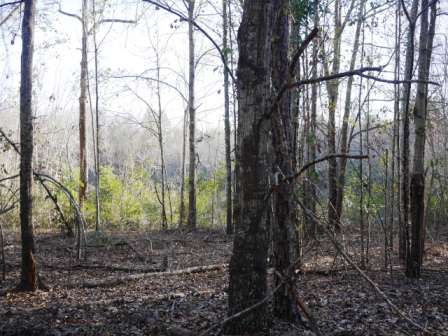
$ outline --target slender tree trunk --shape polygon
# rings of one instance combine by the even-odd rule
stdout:
[[[317,134],[317,112],[318,90],[318,85],[315,83],[311,85],[311,112],[309,126],[310,137],[307,139],[308,151],[308,157],[310,163],[316,160]],[[315,164],[308,169],[308,184],[309,184],[307,197],[308,199],[308,207],[314,214],[316,211],[317,196],[316,187],[316,171]],[[313,65],[312,72],[312,78],[317,78],[318,74],[317,67],[318,61],[319,39],[313,39],[312,60]],[[308,224],[312,225],[314,237],[317,238],[317,233],[318,227],[314,221],[307,216]],[[314,26],[317,27],[319,23],[319,19],[317,7],[314,20]]]
[[[402,217],[402,232],[400,232],[401,239],[401,243],[399,247],[399,256],[402,261],[408,260],[409,248],[409,171],[410,149],[409,143],[410,133],[410,127],[409,123],[411,84],[407,83],[403,85],[403,103],[402,110],[403,118],[402,161],[402,205],[401,215]],[[414,61],[414,37],[418,6],[418,0],[413,0],[410,16],[408,19],[409,26],[408,31],[406,52],[404,80],[411,80]]]
[[[79,103],[79,145],[80,147],[79,152],[80,182],[78,199],[79,197],[79,206],[82,212],[84,202],[86,198],[88,181],[87,176],[87,132],[86,128],[87,122],[87,87],[88,65],[87,57],[88,23],[88,0],[83,0],[82,5],[82,21],[81,56],[80,94]]]
[[[431,27],[428,21],[428,0],[422,0],[421,4],[422,12],[420,16],[421,21],[420,30],[418,72],[418,78],[420,81],[417,85],[417,94],[413,112],[415,128],[414,153],[413,168],[410,185],[411,209],[411,247],[409,259],[406,263],[406,276],[414,278],[419,278],[421,274],[421,270],[424,244],[424,220],[425,206],[424,202],[425,176],[424,165],[425,153],[427,102],[427,90],[428,85],[421,81],[427,81],[429,77],[429,72],[433,39],[435,34],[436,2],[434,2],[431,12]]]
[[[400,161],[397,156],[397,153],[400,153],[399,141],[400,135],[400,114],[399,116],[400,108],[400,86],[395,84],[394,91],[394,113],[393,134],[392,157],[391,177],[392,181],[391,186],[392,201],[391,212],[391,229],[389,243],[391,252],[393,251],[394,239],[394,229],[395,217],[398,217],[399,246],[400,244],[400,234],[402,226],[400,212],[400,204],[401,200],[400,193],[401,188],[400,179]],[[400,1],[397,2],[396,19],[395,61],[394,77],[397,82],[400,78],[400,53],[401,51],[400,44],[401,21],[400,17],[401,6]]]
[[[343,21],[342,22],[341,7],[341,0],[335,0],[334,5],[334,25],[335,23],[333,42],[333,55],[331,71],[332,75],[340,71],[341,50],[341,38],[349,17],[354,7],[355,0],[351,1],[350,7]],[[338,185],[338,162],[336,158],[333,158],[327,161],[329,165],[328,172],[328,185],[329,189],[328,212],[328,220],[331,227],[337,231],[341,230],[340,220],[337,217],[336,205],[337,201]],[[331,80],[326,83],[329,98],[328,109],[328,151],[331,153],[336,153],[336,112],[339,93],[339,80]],[[330,70],[327,62],[324,58],[324,68],[326,76],[330,74]]]
[[[328,188],[329,192],[328,209],[328,219],[330,226],[337,231],[341,230],[340,222],[337,217],[336,207],[338,186],[337,179],[337,158],[331,158],[328,162]],[[328,149],[329,153],[336,153],[336,110],[338,98],[339,88],[338,80],[327,81],[327,89],[329,97],[328,110]],[[341,4],[340,0],[335,0],[335,12],[334,16],[335,20],[335,31],[333,41],[333,54],[332,72],[333,74],[339,72],[340,64],[341,34]],[[329,74],[328,69],[325,73]]]
[[[351,106],[351,97],[354,77],[350,76],[347,81],[346,94],[344,108],[344,112],[341,131],[340,150],[341,153],[348,153],[350,150],[350,141],[348,137],[348,130],[350,122]],[[339,158],[339,164],[337,184],[337,192],[335,209],[336,211],[336,218],[339,228],[341,225],[341,219],[343,203],[345,182],[345,175],[347,162],[347,158]],[[353,49],[351,57],[349,70],[353,71],[355,67],[360,41],[361,30],[363,23],[362,17],[364,10],[365,0],[362,0],[360,4],[356,29],[354,39]]]
[[[98,56],[98,47],[96,37],[97,29],[97,25],[95,21],[93,28],[94,55],[95,71],[95,116],[94,139],[93,144],[95,148],[95,166],[96,188],[95,192],[96,210],[96,217],[95,230],[98,231],[100,230],[100,201],[100,187],[101,189],[100,180],[101,169],[100,158],[100,140],[99,105],[99,84],[98,63],[99,65]],[[92,12],[96,14],[95,0],[92,0]]]
[[[234,152],[237,152],[236,146],[237,148],[237,116],[238,112],[237,110],[236,87],[236,83],[232,82],[232,95],[233,99],[232,103],[233,109],[233,118],[234,130],[233,134],[234,146]],[[232,29],[229,29],[229,45],[231,53],[230,54],[230,69],[233,74],[234,72],[234,64],[235,66],[234,57],[234,52],[233,54],[234,47],[234,43],[232,35]],[[233,27],[233,19],[231,7],[232,0],[226,0],[228,5],[228,13],[229,27]],[[238,228],[234,216],[233,217],[233,225],[234,233]],[[236,182],[234,177],[233,182],[233,190],[236,191]],[[236,154],[234,157],[234,166],[236,166]],[[234,206],[235,199],[233,199],[232,206],[233,208]]]
[[[232,315],[264,299],[267,294],[267,261],[269,241],[269,219],[268,206],[263,200],[269,188],[270,155],[269,150],[269,121],[263,117],[270,104],[270,54],[272,30],[273,4],[271,0],[245,0],[244,4],[243,15],[238,35],[239,52],[238,71],[238,101],[239,105],[238,132],[235,205],[234,214],[238,229],[234,242],[233,252],[229,268],[229,315]],[[225,334],[236,335],[248,333],[258,334],[268,326],[267,303],[264,303],[227,323]]]
[[[182,146],[182,152],[181,175],[181,179],[180,202],[180,207],[179,226],[183,228],[185,221],[185,211],[186,213],[185,204],[185,176],[186,154],[186,142],[187,136],[188,114],[188,110],[185,110],[184,117],[183,129]]]
[[[358,169],[359,171],[359,210],[360,232],[360,266],[363,270],[366,266],[365,249],[365,233],[364,210],[364,173],[363,160],[360,160]],[[364,145],[363,138],[363,133],[362,124],[363,126],[362,117],[362,104],[361,106],[362,84],[363,80],[361,77],[360,83],[358,99],[358,105],[359,127],[359,154],[360,156],[364,155],[363,146]],[[361,56],[365,56],[363,51]]]
[[[22,44],[21,67],[20,106],[20,143],[21,149],[20,172],[20,216],[22,248],[21,252],[22,256],[21,275],[20,282],[17,287],[17,291],[34,291],[38,289],[38,276],[37,267],[34,256],[35,252],[35,242],[33,216],[33,166],[32,162],[34,145],[33,141],[33,131],[32,99],[33,89],[32,85],[33,73],[34,35],[35,9],[36,0],[25,0],[25,5],[22,24]]]
[[[230,118],[229,84],[229,74],[227,68],[224,66],[224,102],[225,114],[224,118],[225,128],[225,149],[226,171],[226,233],[229,235],[233,234],[234,230],[233,226],[232,209],[232,182],[231,159],[231,141]],[[223,48],[224,60],[228,65],[228,54],[229,54],[227,37],[228,33],[227,0],[223,0]]]
[[[189,41],[189,200],[188,223],[188,227],[192,228],[196,227],[196,221],[197,217],[196,208],[196,186],[195,182],[196,158],[195,129],[195,61],[194,46],[195,48],[194,39],[194,26],[190,20],[189,22],[189,31],[188,35]],[[194,17],[195,0],[189,0],[188,7],[188,19],[193,21]]]
[[[157,116],[154,116],[156,120],[157,130],[157,136],[159,145],[161,170],[161,190],[162,222],[162,228],[167,230],[168,226],[166,206],[166,175],[165,158],[163,140],[162,115],[162,103],[160,83],[160,71],[161,65],[159,61],[159,56],[157,52],[157,91],[158,109]]]
[[[295,203],[295,183],[279,184],[274,199],[273,243],[275,270],[274,277],[274,287],[278,286],[284,277],[289,275],[284,273],[289,269],[294,272],[290,267],[299,258],[299,246],[297,224],[297,207]],[[292,100],[291,92],[287,92],[283,97],[274,115],[272,122],[273,145],[275,161],[273,167],[274,173],[280,176],[291,176],[293,172],[293,128],[291,104]],[[272,44],[272,78],[273,90],[278,91],[289,76],[289,16],[284,14],[287,10],[285,0],[275,0],[274,5],[274,12],[275,20],[273,33],[275,37]],[[280,289],[274,293],[274,308],[276,316],[295,322],[300,316],[295,298],[291,289],[292,284],[291,280],[284,283]]]

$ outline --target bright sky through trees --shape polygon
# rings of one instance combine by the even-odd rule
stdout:
[[[162,107],[171,126],[180,126],[186,104],[180,94],[187,95],[187,65],[188,59],[187,26],[186,22],[180,23],[177,17],[140,1],[125,5],[115,1],[109,3],[100,19],[111,19],[138,20],[138,24],[108,23],[101,24],[97,33],[97,41],[99,47],[100,97],[101,110],[114,115],[131,114],[139,119],[146,110],[146,106],[129,89],[137,93],[151,104],[154,97],[154,80],[137,80],[131,77],[117,78],[124,76],[141,76],[154,79],[155,52],[159,53],[162,63],[161,76],[166,85],[162,85],[163,102]],[[36,92],[37,96],[36,104],[44,104],[49,101],[56,105],[63,105],[64,110],[72,110],[76,108],[79,91],[78,86],[80,57],[81,24],[78,19],[58,13],[58,5],[51,2],[43,2],[38,4],[36,39],[35,74],[39,82]],[[222,119],[223,95],[218,93],[222,87],[222,67],[220,59],[209,41],[205,40],[201,34],[197,34],[197,56],[199,60],[197,66],[198,127],[205,129],[211,125],[216,126]],[[10,87],[16,85],[19,72],[20,43],[12,44],[4,37],[0,51],[3,75],[8,77]],[[80,15],[80,1],[62,1],[61,10],[65,12]],[[90,35],[89,52],[89,64],[90,78],[93,78],[94,68],[92,35]],[[209,27],[219,32],[219,17],[214,15],[217,26]],[[212,30],[210,32],[219,42],[220,38]],[[1,11],[7,11],[12,9],[4,6]],[[92,80],[90,93],[94,92]],[[37,109],[37,114],[46,112]],[[90,17],[90,27],[93,21]]]

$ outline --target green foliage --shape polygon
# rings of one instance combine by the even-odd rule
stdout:
[[[210,176],[205,170],[198,170],[197,185],[197,209],[199,225],[208,226],[212,226],[215,222],[221,223],[225,223],[225,211],[226,207],[225,196],[225,180],[226,174],[225,167],[223,164],[217,171],[214,176]]]
[[[148,171],[140,167],[129,169],[121,177],[116,174],[113,167],[108,166],[101,169],[100,180],[100,213],[101,227],[105,229],[134,230],[146,225],[151,227],[158,226],[161,221],[160,206],[155,192],[150,187],[150,175]],[[36,198],[37,210],[36,222],[48,223],[50,227],[56,225],[62,226],[59,215],[53,210],[54,206],[51,200],[46,199],[45,191],[39,189]],[[89,184],[87,200],[84,204],[84,214],[88,228],[94,228],[96,219],[96,200],[95,185]],[[70,191],[75,199],[77,200],[80,183],[78,179],[80,171],[76,169],[71,172],[64,171],[61,181]],[[72,223],[75,219],[75,213],[68,199],[60,189],[52,189],[65,215]],[[44,218],[51,218],[50,222]]]
[[[295,25],[301,26],[306,24],[310,16],[314,14],[319,7],[319,0],[291,0],[291,9],[294,20]]]
[[[162,221],[160,198],[161,183],[157,173],[147,167],[130,164],[120,169],[110,166],[101,167],[99,195],[100,199],[100,230],[137,230],[144,227],[160,228]],[[225,182],[226,178],[225,166],[223,164],[216,172],[203,167],[198,169],[197,184],[197,203],[198,225],[206,226],[221,225],[225,224],[226,208]],[[59,228],[64,231],[65,225],[52,200],[48,196],[42,185],[36,184],[35,222],[39,228],[51,229]],[[86,223],[87,229],[94,229],[96,222],[96,187],[94,182],[89,182],[87,197],[84,203],[83,212]],[[78,192],[80,185],[78,169],[69,170],[65,166],[56,178],[72,193],[74,199],[78,201]],[[72,205],[64,192],[47,182],[47,185],[57,200],[67,221],[74,226],[75,220],[75,212]],[[165,202],[167,213],[168,227],[177,226],[179,218],[179,207],[174,206],[179,199],[178,192],[171,190],[167,190]],[[92,237],[99,244],[105,244],[103,237]],[[15,219],[19,215],[14,212]],[[168,194],[171,198],[171,206]]]

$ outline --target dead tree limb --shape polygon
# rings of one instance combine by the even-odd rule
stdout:
[[[86,244],[87,246],[86,238],[84,230],[85,226],[84,220],[80,209],[77,202],[68,188],[66,187],[60,182],[55,179],[49,175],[41,172],[33,171],[35,176],[42,181],[47,180],[51,182],[61,189],[65,193],[69,200],[75,210],[76,216],[76,220],[78,232],[78,241],[77,260],[81,259],[81,247],[82,243],[81,242],[83,237],[84,243],[85,251],[85,258],[87,257],[86,250]]]
[[[146,262],[147,258],[137,249],[135,245],[134,245],[129,241],[125,240],[121,241],[128,246],[129,246],[130,249],[133,250],[138,257],[141,261]]]
[[[337,241],[333,235],[324,223],[320,219],[316,217],[314,213],[305,206],[301,199],[296,198],[296,200],[306,215],[324,231],[334,246],[343,257],[357,272],[357,273],[369,283],[377,294],[388,304],[392,311],[398,315],[407,322],[414,327],[422,331],[426,334],[431,334],[430,332],[413,321],[402,312],[391,301],[381,290],[356,264],[347,254],[344,249]]]
[[[137,274],[124,277],[109,277],[102,281],[89,283],[89,282],[67,286],[69,288],[94,288],[110,286],[114,286],[141,279],[159,276],[167,276],[187,274],[200,273],[217,270],[222,271],[227,268],[228,268],[228,264],[220,264],[216,265],[202,266],[196,267],[192,267],[185,269],[176,271],[155,273]]]
[[[60,266],[46,265],[47,268],[57,269],[62,270],[85,269],[102,269],[112,271],[117,271],[137,273],[141,274],[144,273],[156,273],[165,272],[167,268],[163,267],[140,268],[125,267],[109,265],[93,265],[81,264],[77,264],[70,267]]]
[[[321,336],[321,333],[318,325],[316,320],[314,316],[306,305],[300,298],[298,294],[296,289],[292,286],[291,291],[295,299],[297,304],[305,314],[310,322],[312,328],[314,332],[317,336]]]
[[[60,206],[57,200],[57,197],[53,195],[49,188],[45,185],[44,181],[41,181],[41,185],[43,186],[47,193],[49,198],[52,200],[55,205],[56,210],[59,214],[62,220],[66,227],[68,236],[72,237],[74,236],[73,227],[65,217],[61,207]]]

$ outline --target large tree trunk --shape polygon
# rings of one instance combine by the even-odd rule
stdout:
[[[36,263],[34,258],[35,250],[35,242],[33,216],[33,167],[32,162],[34,145],[33,140],[32,90],[34,41],[35,0],[26,0],[23,16],[22,31],[21,79],[20,94],[20,141],[21,149],[20,172],[20,215],[22,247],[22,255],[21,278],[16,290],[23,291],[35,291],[38,287],[38,276]]]
[[[196,158],[195,129],[195,98],[194,94],[195,88],[195,79],[194,34],[194,26],[192,22],[194,18],[194,13],[195,1],[190,0],[188,6],[189,30],[188,38],[189,36],[189,199],[188,222],[188,227],[192,228],[196,227],[196,219],[197,215],[196,210],[196,196],[195,173]]]
[[[234,242],[233,252],[229,268],[229,315],[233,315],[264,299],[267,293],[267,261],[269,240],[269,218],[268,207],[264,200],[269,188],[269,120],[263,117],[270,104],[270,53],[272,31],[273,5],[272,0],[245,0],[243,15],[238,35],[239,52],[238,73],[238,101],[239,107],[236,182],[235,205],[234,214],[238,229]],[[228,322],[226,329],[227,334],[259,333],[268,326],[267,311],[267,302]]]
[[[274,287],[278,286],[287,274],[284,273],[288,270],[293,273],[294,269],[289,267],[299,258],[299,239],[297,227],[297,207],[295,203],[295,183],[279,184],[274,200],[274,215],[273,238],[274,260],[276,271],[274,275]],[[291,104],[292,100],[291,92],[287,92],[283,97],[274,114],[272,124],[273,144],[275,160],[273,167],[274,172],[289,176],[293,175],[293,128]],[[276,18],[274,25],[274,37],[272,47],[272,82],[274,90],[278,91],[289,76],[289,16],[283,14],[286,10],[285,0],[274,0],[274,14]],[[293,279],[289,278],[274,295],[274,310],[278,317],[292,321],[297,320],[300,316],[294,295],[291,289]]]
[[[414,278],[420,278],[422,262],[424,243],[424,217],[425,209],[424,200],[425,178],[424,166],[426,130],[427,98],[427,89],[428,85],[423,81],[428,81],[433,40],[435,34],[436,2],[434,2],[431,12],[431,25],[428,33],[428,0],[422,0],[421,5],[422,9],[420,31],[420,44],[418,67],[419,65],[418,76],[417,94],[414,109],[414,117],[415,131],[413,168],[410,185],[411,209],[411,247],[409,257],[406,263],[406,276]]]

